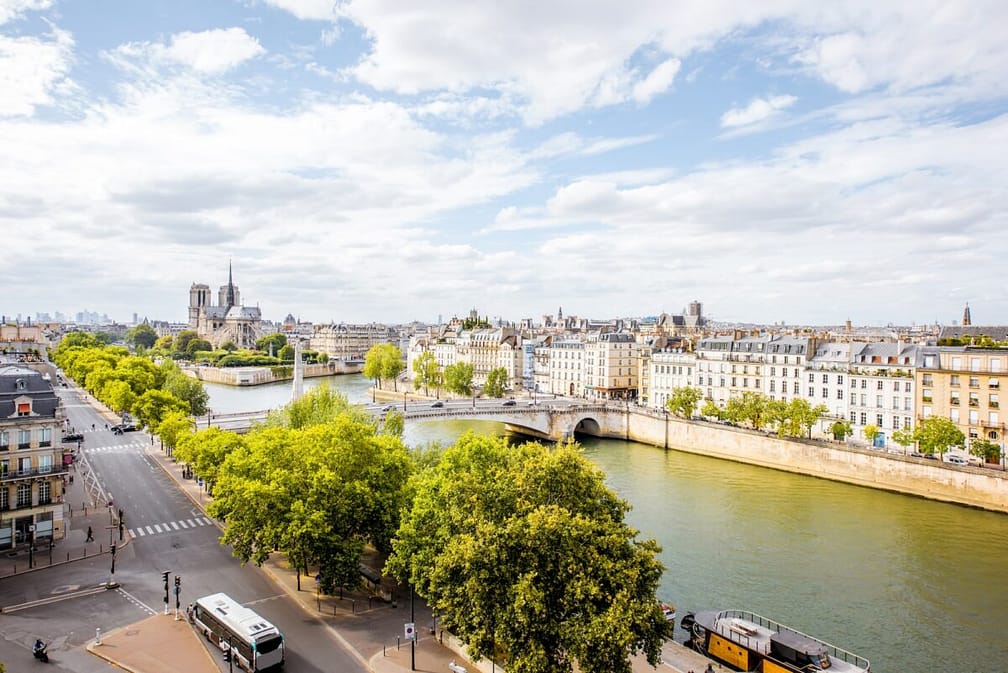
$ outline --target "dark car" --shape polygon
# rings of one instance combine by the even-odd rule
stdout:
[[[111,429],[115,434],[121,434],[127,432],[136,431],[137,429],[134,423],[130,422],[126,422],[112,426]]]
[[[432,409],[433,408],[439,408],[444,407],[444,402],[439,400],[431,404]]]
[[[508,399],[501,404],[504,406],[515,406],[517,402],[513,399]]]
[[[386,413],[395,409],[395,405],[385,405],[381,410]]]
[[[63,436],[62,442],[73,442],[82,441],[84,438],[83,434],[79,433],[72,433]]]

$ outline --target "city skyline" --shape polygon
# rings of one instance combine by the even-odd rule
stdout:
[[[818,3],[632,2],[612,6],[557,2],[546,7],[439,0],[410,13],[370,1],[252,0],[230,2],[110,3],[100,12],[59,0],[0,0],[0,141],[7,150],[0,171],[0,215],[8,256],[0,312],[8,316],[94,308],[120,322],[146,318],[184,322],[190,284],[224,285],[230,258],[243,301],[277,321],[289,313],[310,322],[434,322],[471,309],[514,321],[556,313],[599,318],[677,313],[696,298],[715,321],[820,325],[953,324],[969,302],[978,324],[1004,324],[1008,308],[999,262],[1008,247],[1004,158],[1008,48],[1000,34],[1008,11],[997,3]]]

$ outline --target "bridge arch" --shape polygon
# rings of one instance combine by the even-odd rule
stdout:
[[[575,419],[563,435],[566,437],[574,437],[578,434],[599,437],[604,436],[601,425],[594,417],[588,416],[575,417]]]

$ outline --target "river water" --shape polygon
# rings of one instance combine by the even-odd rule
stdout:
[[[870,659],[875,673],[1005,673],[1008,669],[1008,636],[1000,630],[1008,617],[1008,516],[674,451],[620,440],[579,437],[586,454],[605,473],[608,485],[634,507],[627,517],[633,526],[660,543],[666,568],[659,596],[676,604],[680,615],[698,609],[748,609]],[[290,400],[290,383],[244,388],[206,384],[213,412],[244,411],[277,407]],[[503,434],[503,424],[465,421],[407,422],[403,439],[410,445],[448,444],[467,429]],[[305,380],[306,389],[327,381],[354,402],[368,402],[369,381],[358,375]]]

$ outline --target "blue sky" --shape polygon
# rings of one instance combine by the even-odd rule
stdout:
[[[190,283],[225,283],[229,258],[246,304],[258,304],[267,318],[357,322],[433,321],[470,310],[511,320],[556,313],[601,318],[677,312],[696,298],[716,320],[800,324],[952,324],[969,301],[975,324],[1005,324],[1008,314],[1003,268],[1008,239],[1006,180],[1008,12],[1002,2],[846,2],[689,0],[625,2],[432,0],[426,2],[279,0],[102,2],[0,0],[0,223],[8,265],[1,275],[0,312],[6,315],[91,309],[119,318],[185,319]]]

